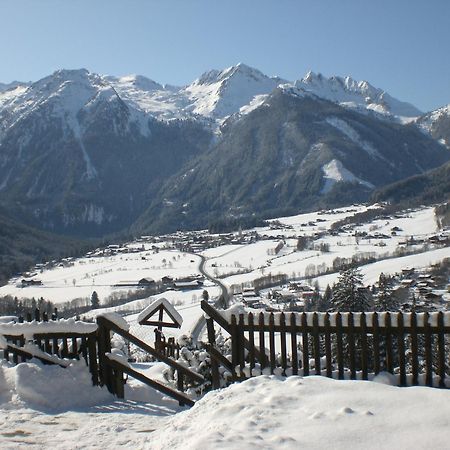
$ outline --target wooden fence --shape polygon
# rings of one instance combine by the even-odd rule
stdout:
[[[118,326],[117,324],[105,317],[100,316],[97,318],[98,330],[98,353],[100,370],[99,374],[101,382],[114,394],[120,398],[124,398],[124,383],[125,385],[124,373],[177,400],[180,405],[187,405],[192,406],[195,402],[185,394],[186,386],[185,381],[202,384],[205,380],[203,376],[178,363],[163,352],[154,348],[126,330]],[[111,342],[111,332],[115,333],[128,342],[135,345],[151,355],[157,360],[166,364],[174,370],[177,374],[177,389],[172,389],[171,387],[149,378],[144,374],[133,368],[128,362],[114,356],[111,352],[112,347]]]
[[[64,360],[80,359],[83,358],[91,373],[94,386],[99,384],[97,357],[97,336],[96,331],[92,332],[48,332],[34,333],[32,337],[26,339],[24,335],[3,335],[9,345],[3,351],[3,358],[16,364],[36,358],[45,364],[58,364],[64,366]]]
[[[236,380],[265,372],[298,375],[320,375],[341,379],[358,379],[367,380],[384,370],[398,376],[399,386],[424,385],[444,388],[450,386],[450,312],[425,313],[270,313],[229,315],[219,312],[206,302],[202,302],[202,308],[209,317],[207,321],[209,345],[212,362],[213,387],[219,387],[218,366],[222,365],[228,369]],[[228,332],[231,338],[231,362],[215,348],[215,323]]]

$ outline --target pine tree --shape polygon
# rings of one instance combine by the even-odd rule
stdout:
[[[392,291],[392,278],[381,273],[380,274],[378,284],[378,290],[375,296],[375,310],[380,312],[383,311],[398,311],[400,307],[399,302],[395,295]]]
[[[362,284],[362,275],[358,268],[351,268],[341,272],[341,273],[337,282],[333,287],[332,296],[332,306],[335,311],[342,312],[359,312],[368,311],[370,308],[370,303],[366,293],[361,290]]]
[[[98,295],[96,291],[93,291],[92,295],[91,296],[91,305],[93,309],[95,309],[99,307],[100,303]]]

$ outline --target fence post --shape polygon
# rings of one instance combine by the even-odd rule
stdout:
[[[445,345],[444,322],[444,315],[441,310],[438,314],[438,373],[440,378],[439,381],[439,387],[444,388],[446,387],[445,380],[446,376],[445,357]]]
[[[397,319],[398,347],[399,366],[400,372],[400,386],[406,386],[406,367],[405,354],[404,331],[404,317],[402,312],[397,312]]]
[[[291,338],[291,354],[293,375],[298,375],[298,362],[297,339],[296,316],[293,312],[290,315]]]
[[[425,311],[424,316],[425,338],[425,353],[426,375],[426,385],[432,387],[433,385],[433,381],[432,377],[433,373],[432,350],[432,337],[429,317],[429,313]]]
[[[211,367],[212,383],[212,389],[220,389],[220,377],[218,364],[215,358],[210,356]],[[209,316],[206,320],[208,338],[209,344],[213,347],[215,347],[216,341],[215,335],[214,324],[213,320]]]
[[[303,376],[308,376],[309,374],[309,345],[308,341],[307,322],[307,317],[305,312],[303,312],[301,317],[302,337],[303,365]]]

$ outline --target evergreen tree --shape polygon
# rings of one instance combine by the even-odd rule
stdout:
[[[91,305],[93,309],[97,309],[99,307],[100,303],[98,295],[96,291],[93,291],[92,295],[91,296]]]
[[[380,312],[383,311],[398,311],[400,307],[399,302],[395,295],[392,291],[392,278],[381,273],[380,274],[378,284],[378,288],[377,292],[375,296],[375,310]]]
[[[359,312],[368,311],[370,308],[370,303],[366,293],[361,290],[362,284],[362,275],[358,268],[351,268],[341,272],[341,273],[337,282],[333,287],[332,298],[332,306],[335,311],[342,312]]]
[[[208,301],[209,299],[209,294],[207,290],[203,290],[202,294],[202,298],[204,301]]]

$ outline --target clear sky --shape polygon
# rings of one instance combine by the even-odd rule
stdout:
[[[289,80],[300,78],[310,69],[328,75],[350,75],[357,79],[364,79],[402,100],[408,101],[425,111],[450,103],[450,0],[158,0],[0,0],[0,81],[9,82],[13,80],[34,81],[60,68],[85,68],[102,74],[121,75],[132,73],[144,75],[159,82],[179,85],[188,84],[207,70],[213,68],[221,69],[243,61],[269,75],[278,75]]]

